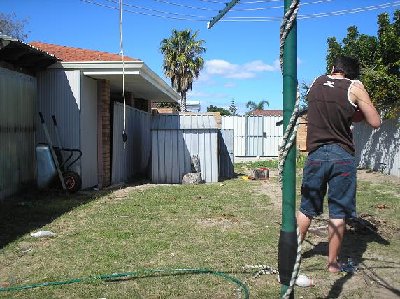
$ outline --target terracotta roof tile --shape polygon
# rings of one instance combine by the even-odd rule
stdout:
[[[276,116],[280,117],[283,116],[283,111],[281,110],[255,110],[251,112],[250,111],[250,115],[261,116]]]
[[[78,61],[121,61],[122,59],[120,55],[116,54],[86,49],[64,46],[58,45],[39,42],[31,42],[30,45],[35,47],[41,50],[53,55],[59,59],[65,62]],[[137,61],[139,60],[124,55],[124,60],[129,61]]]

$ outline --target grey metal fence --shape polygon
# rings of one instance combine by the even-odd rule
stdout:
[[[157,115],[152,117],[152,183],[181,183],[184,174],[192,172],[192,156],[199,156],[201,172],[202,179],[206,182],[218,182],[218,144],[217,140],[218,129],[213,115]]]
[[[124,126],[123,107],[122,103],[114,102],[113,129],[113,141],[112,164],[112,184],[129,181],[136,176],[148,176],[151,150],[151,139],[150,128],[151,116],[149,113],[127,106],[126,107],[126,131],[128,138],[126,143],[123,142],[122,134]]]
[[[234,132],[234,157],[278,157],[278,147],[282,139],[283,134],[283,130],[282,126],[278,126],[275,124],[282,120],[282,116],[224,116],[222,119],[222,129],[232,129]]]
[[[25,184],[32,183],[35,178],[35,143],[35,132],[34,119],[36,108],[36,78],[6,69],[0,68],[0,199],[4,198],[19,190]]]
[[[380,171],[384,173],[400,177],[400,119],[396,120],[384,120],[380,128],[376,130],[373,129],[365,123],[359,123],[355,125],[353,132],[354,140],[356,148],[356,156],[359,166],[369,168]]]

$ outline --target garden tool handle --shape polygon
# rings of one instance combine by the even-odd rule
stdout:
[[[40,112],[39,111],[40,120],[41,118],[41,123],[44,124],[45,122],[43,116],[44,115]]]
[[[52,119],[53,119],[54,126],[57,126],[57,121],[55,115],[52,115]]]

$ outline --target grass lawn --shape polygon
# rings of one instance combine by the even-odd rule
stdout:
[[[266,264],[277,270],[278,242],[281,218],[280,203],[280,189],[275,176],[266,181],[243,180],[240,174],[245,172],[245,164],[235,165],[239,177],[219,183],[198,185],[152,185],[130,186],[122,189],[99,192],[84,192],[71,196],[54,193],[43,195],[36,193],[25,194],[0,203],[0,287],[7,288],[46,282],[71,282],[75,279],[83,279],[77,283],[39,287],[25,290],[6,292],[0,291],[0,298],[234,298],[245,297],[239,290],[240,283],[245,284],[250,293],[250,298],[279,298],[280,288],[276,275],[263,275],[254,279],[255,271],[244,266]],[[353,257],[359,264],[360,270],[354,275],[333,275],[325,272],[326,250],[326,236],[310,234],[304,245],[301,272],[316,279],[316,288],[295,288],[296,298],[398,298],[400,285],[399,188],[397,181],[369,180],[360,180],[358,193],[359,213],[376,231],[359,232],[355,230],[349,232],[344,241],[343,255]],[[52,238],[32,238],[29,233],[39,230],[48,230],[58,234]],[[321,227],[326,224],[326,216],[316,220],[315,226]],[[119,279],[94,279],[98,275],[113,275]],[[209,271],[220,271],[229,276],[222,276]],[[206,269],[205,273],[196,269]]]

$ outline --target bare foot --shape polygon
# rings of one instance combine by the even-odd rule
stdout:
[[[329,263],[328,266],[328,271],[332,273],[339,273],[341,271],[341,267],[340,267],[339,263],[335,262],[336,263]]]

